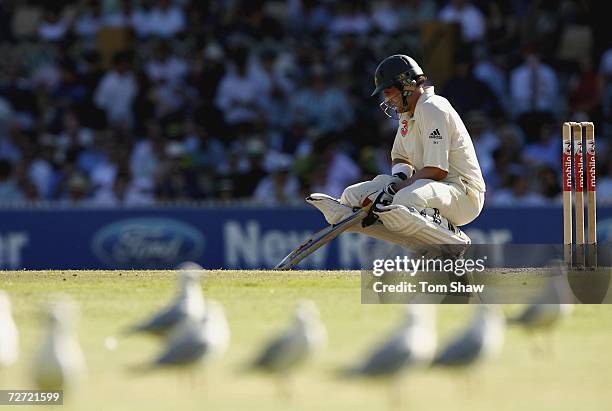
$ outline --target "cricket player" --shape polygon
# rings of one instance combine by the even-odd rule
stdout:
[[[371,96],[381,94],[385,97],[380,107],[388,116],[400,120],[391,153],[391,175],[379,175],[372,180],[363,182],[347,187],[339,200],[323,194],[316,193],[309,196],[306,200],[319,209],[330,224],[335,224],[358,208],[367,206],[373,203],[371,217],[348,231],[355,231],[410,248],[436,244],[467,246],[471,243],[469,237],[458,228],[473,221],[480,213],[484,204],[485,185],[471,138],[461,118],[446,98],[436,95],[433,86],[425,86],[426,76],[415,60],[405,55],[392,55],[381,62],[374,73],[375,89]]]

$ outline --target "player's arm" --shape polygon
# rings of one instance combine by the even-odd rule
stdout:
[[[416,172],[406,179],[402,181],[394,183],[394,188],[396,192],[420,179],[429,179],[437,181],[440,181],[446,178],[449,173],[445,170],[435,167],[427,166],[429,167],[424,167]]]

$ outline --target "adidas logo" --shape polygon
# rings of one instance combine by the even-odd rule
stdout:
[[[430,139],[442,139],[442,137],[438,129],[436,129],[430,133],[429,136]]]

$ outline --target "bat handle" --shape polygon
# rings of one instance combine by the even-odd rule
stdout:
[[[361,223],[362,227],[365,228],[372,225],[377,221],[379,217],[371,211],[364,217],[364,218]]]

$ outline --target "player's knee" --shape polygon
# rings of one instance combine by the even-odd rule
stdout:
[[[394,197],[393,204],[402,205],[408,207],[412,207],[420,211],[421,210],[427,207],[426,200],[415,192],[407,189],[403,189],[398,192]]]

